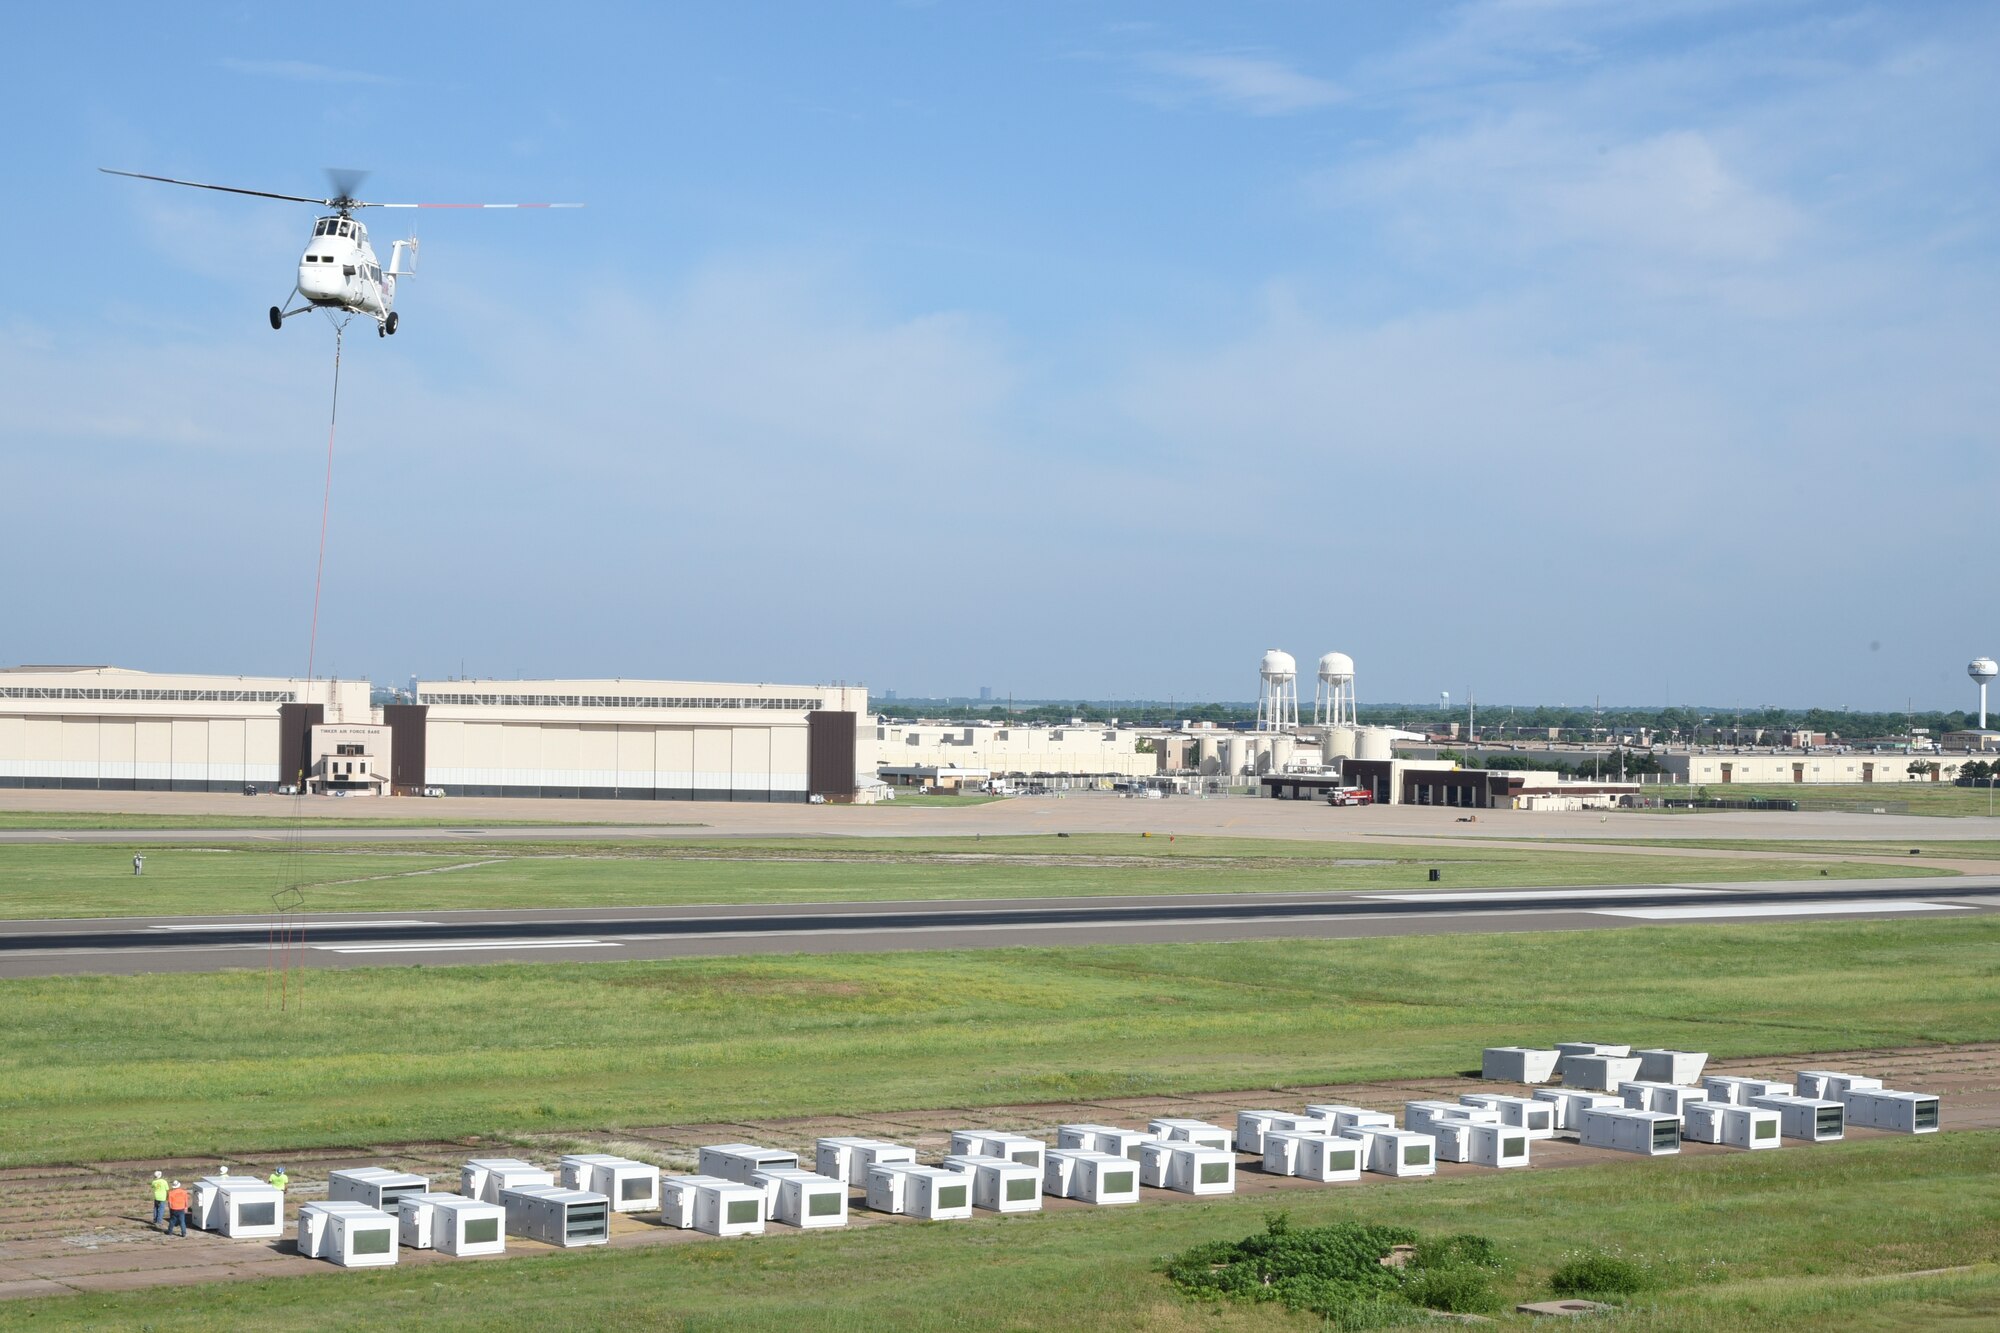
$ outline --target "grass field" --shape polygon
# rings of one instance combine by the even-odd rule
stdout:
[[[283,1013],[264,973],[0,980],[0,1164],[247,1152],[251,1150],[729,1120],[734,1117],[971,1105],[1431,1075],[1465,1069],[1485,1044],[1548,1044],[1586,1032],[1617,1040],[1740,1055],[2000,1038],[2000,917],[1943,920],[1640,928],[1584,932],[707,959],[580,966],[528,965],[314,972],[304,980],[304,1001]]]
[[[937,900],[950,898],[1420,888],[1436,866],[1450,888],[1735,881],[1880,876],[1884,867],[1829,857],[1775,860],[1641,855],[1574,843],[1543,850],[1453,846],[1082,835],[1075,837],[852,839],[696,842],[478,843],[290,847],[281,842],[217,842],[206,847],[77,844],[0,846],[0,918],[266,913],[275,892],[294,883],[306,889],[305,911],[338,913],[541,906],[608,906],[849,900]],[[144,877],[131,874],[134,852],[147,856]],[[1945,870],[1913,866],[1893,873],[1950,874]]]
[[[1865,813],[1880,809],[1890,813],[1943,816],[2000,815],[2000,786],[1991,797],[1985,786],[1963,789],[1947,781],[1937,783],[1902,780],[1869,784],[1703,784],[1701,794],[1712,798],[1797,800],[1802,810],[1847,810]],[[1645,785],[1641,793],[1648,798],[1686,799],[1690,788],[1681,784]]]
[[[2000,861],[2000,841],[1988,839],[1914,839],[1895,841],[1876,839],[1857,840],[1835,839],[1755,839],[1698,838],[1690,839],[1622,839],[1617,846],[1757,852],[1778,852],[1802,856],[1868,856],[1905,858],[1915,848],[1921,856],[1954,859]],[[1592,839],[1588,845],[1603,845]]]
[[[1261,1231],[1269,1196],[788,1235],[624,1251],[586,1251],[493,1263],[463,1262],[214,1286],[164,1297],[156,1291],[0,1303],[0,1328],[146,1327],[155,1330],[346,1325],[440,1329],[577,1327],[718,1330],[1028,1329],[1312,1330],[1320,1321],[1267,1307],[1219,1307],[1182,1301],[1155,1271],[1161,1257],[1195,1243]],[[1472,1230],[1495,1239],[1510,1270],[1499,1284],[1508,1303],[1549,1297],[1549,1276],[1566,1251],[1590,1244],[1641,1259],[1656,1279],[1610,1326],[1660,1333],[1734,1333],[1737,1329],[1990,1329],[2000,1318],[1995,1222],[2000,1221],[2000,1133],[1969,1133],[1672,1161],[1636,1161],[1546,1172],[1509,1172],[1391,1186],[1338,1186],[1288,1194],[1283,1205],[1296,1226],[1347,1219],[1415,1227],[1431,1235]]]

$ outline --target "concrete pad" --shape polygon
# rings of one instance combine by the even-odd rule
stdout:
[[[0,1300],[18,1299],[75,1294],[77,1289],[54,1281],[41,1279],[21,1279],[17,1280],[0,1280]]]

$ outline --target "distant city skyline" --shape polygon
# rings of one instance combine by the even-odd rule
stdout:
[[[1354,655],[1360,699],[1703,699],[1710,706],[1966,707],[1965,661],[2000,649],[1988,536],[2000,469],[2000,8],[1959,0],[1841,9],[1782,0],[1606,5],[1481,0],[1388,6],[1150,6],[1146,20],[1094,4],[821,6],[798,1],[751,7],[593,6],[563,23],[518,3],[461,11],[354,4],[341,30],[381,36],[321,48],[289,9],[33,5],[10,15],[19,65],[0,90],[12,143],[8,308],[0,323],[0,661],[97,661],[153,670],[297,675],[305,671],[327,440],[332,333],[316,316],[270,331],[263,312],[291,283],[315,209],[101,176],[100,165],[295,194],[320,190],[325,165],[372,168],[363,194],[395,200],[582,200],[581,212],[427,212],[395,339],[347,338],[315,669],[394,683],[413,674],[891,682],[911,694],[963,676],[1004,696],[1243,698],[1264,649]],[[367,215],[384,247],[413,214]]]

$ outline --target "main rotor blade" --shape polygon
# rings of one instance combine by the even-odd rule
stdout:
[[[401,209],[469,209],[493,210],[534,209],[572,209],[586,207],[581,203],[357,203],[355,207],[371,207]]]
[[[199,182],[188,181],[99,167],[100,172],[126,177],[175,184],[190,187],[286,201],[301,202],[330,207],[333,202],[322,198],[273,193]]]

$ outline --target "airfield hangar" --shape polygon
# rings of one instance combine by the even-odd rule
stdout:
[[[102,666],[28,666],[0,669],[0,788],[224,792],[304,781],[316,790],[413,794],[439,787],[455,795],[661,800],[792,802],[852,797],[860,768],[873,766],[873,733],[863,745],[860,727],[873,725],[863,687],[612,680],[458,680],[417,682],[411,701],[372,707],[367,681],[166,675]]]

